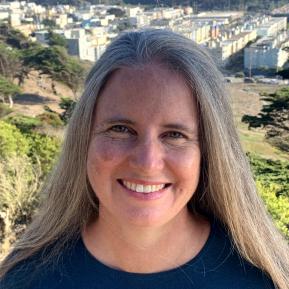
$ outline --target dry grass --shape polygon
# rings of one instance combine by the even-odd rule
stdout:
[[[248,130],[247,125],[241,122],[241,119],[244,114],[257,115],[260,111],[264,102],[261,99],[259,93],[263,92],[272,93],[284,86],[273,85],[259,84],[230,83],[232,84],[228,84],[232,99],[232,106],[234,114],[235,119],[235,123],[237,127],[243,147],[245,151],[252,152],[256,153],[265,158],[268,158],[276,160],[289,160],[289,154],[284,153],[273,147],[268,143],[264,140],[265,131],[261,129],[256,129]]]

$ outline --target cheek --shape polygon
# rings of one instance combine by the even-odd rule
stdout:
[[[201,156],[199,148],[194,148],[194,149],[186,151],[187,152],[177,153],[171,154],[171,160],[172,168],[173,168],[179,182],[185,185],[189,184],[189,183],[194,186],[198,181],[199,180],[200,170],[201,160]]]
[[[93,140],[89,146],[87,164],[88,168],[91,167],[98,168],[104,171],[106,167],[109,168],[119,162],[124,157],[125,153],[125,149],[121,146],[117,145],[111,141],[105,141]]]

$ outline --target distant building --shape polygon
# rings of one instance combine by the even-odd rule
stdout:
[[[62,13],[64,14],[60,14],[54,17],[54,18],[56,25],[57,25],[61,28],[63,29],[68,23],[68,17],[66,13]]]
[[[231,56],[236,53],[242,49],[251,41],[255,40],[257,36],[256,31],[257,30],[252,30],[254,31],[250,31],[242,32],[236,35],[230,35],[230,37],[225,40],[220,41],[218,40],[213,40],[209,43],[208,47],[210,50],[212,54],[218,65],[222,66],[225,65]]]
[[[229,24],[234,21],[244,16],[244,12],[242,11],[221,11],[223,12],[218,11],[212,12],[203,12],[193,16],[193,19],[200,20],[211,21],[215,21],[219,24]]]
[[[77,56],[83,60],[88,60],[94,62],[99,58],[104,51],[106,47],[108,42],[107,38],[105,34],[100,35],[102,28],[102,34],[104,31],[104,27],[100,27],[98,30],[96,27],[91,30],[93,34],[92,38],[87,36],[84,29],[75,29],[65,30],[64,34],[68,44],[67,49],[69,54]]]
[[[262,37],[275,36],[281,31],[283,31],[287,30],[287,18],[285,17],[273,17],[267,22],[262,24],[257,27],[257,35]]]
[[[289,43],[289,38],[286,32],[280,34],[276,37],[266,37],[261,39],[255,43],[254,43],[249,47],[245,49],[244,58],[244,68],[246,73],[250,75],[257,71],[262,70],[270,69],[277,70],[285,64],[288,59],[288,54],[287,49],[283,48],[288,47]]]

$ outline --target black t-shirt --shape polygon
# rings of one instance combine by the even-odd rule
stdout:
[[[8,273],[4,279],[0,282],[0,289],[93,289],[126,289],[130,288],[141,289],[274,289],[272,281],[260,270],[250,264],[238,255],[232,245],[229,237],[224,228],[217,222],[213,222],[208,240],[200,252],[191,260],[182,266],[166,271],[154,273],[131,273],[110,268],[99,261],[88,252],[81,238],[77,241],[73,247],[68,250],[63,252],[57,263],[44,266],[39,266],[39,260],[35,257],[28,260],[19,265]]]

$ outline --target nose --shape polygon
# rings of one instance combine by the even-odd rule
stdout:
[[[163,169],[164,163],[164,154],[161,145],[157,140],[148,139],[143,141],[139,141],[136,145],[134,149],[132,149],[130,156],[130,164],[132,168],[137,170],[145,174],[151,174],[159,171]]]

